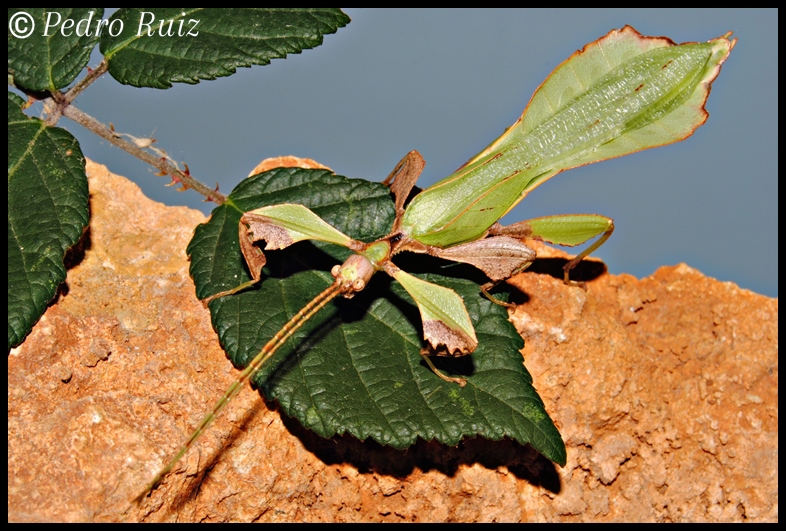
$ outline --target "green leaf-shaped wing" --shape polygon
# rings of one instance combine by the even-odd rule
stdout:
[[[8,61],[9,74],[13,76],[15,85],[28,90],[41,91],[55,91],[69,85],[85,67],[98,40],[97,24],[103,16],[103,8],[62,8],[9,8]],[[74,25],[62,30],[63,23],[69,19]]]
[[[686,43],[678,45],[666,37],[644,37],[629,25],[620,30],[614,30],[599,40],[587,45],[556,68],[537,90],[518,122],[474,160],[482,158],[490,153],[518,146],[543,145],[543,151],[535,150],[529,153],[530,163],[542,156],[550,158],[554,170],[560,170],[620,156],[682,140],[689,136],[706,121],[708,114],[704,108],[712,84],[735,43],[725,36],[702,43]],[[563,134],[549,139],[549,133],[558,125],[563,128]],[[546,178],[540,175],[536,183]]]
[[[142,87],[168,88],[174,83],[196,83],[203,79],[212,79],[233,74],[237,68],[268,64],[272,59],[281,58],[322,44],[323,35],[334,33],[349,22],[349,17],[337,9],[321,8],[297,9],[293,8],[122,8],[110,18],[110,28],[113,21],[122,21],[123,32],[114,36],[105,31],[101,39],[101,50],[109,62],[109,73],[121,83]]]
[[[375,275],[366,289],[349,300],[341,298],[329,304],[287,342],[254,379],[267,397],[277,399],[285,412],[324,437],[345,433],[403,449],[421,438],[455,445],[461,438],[479,435],[495,440],[507,436],[529,444],[554,462],[565,464],[565,446],[532,385],[519,351],[524,344],[507,318],[507,311],[481,296],[477,282],[427,273],[419,278],[451,289],[463,297],[480,345],[473,355],[446,361],[436,360],[442,370],[468,379],[464,389],[435,377],[419,354],[424,345],[421,319],[416,305],[404,288],[385,275]],[[248,179],[235,189],[225,204],[215,210],[210,222],[198,228],[188,250],[198,295],[202,297],[234,286],[250,278],[242,266],[236,227],[242,212],[268,204],[302,203],[339,230],[359,240],[369,241],[386,235],[394,219],[394,206],[388,189],[380,184],[340,177],[321,170],[278,169]],[[333,281],[329,270],[348,255],[348,250],[331,244],[302,242],[282,251],[270,252],[260,287],[214,301],[211,305],[212,319],[224,347],[236,366],[244,366],[289,318]]]
[[[420,193],[412,200],[402,218],[401,229],[408,236],[424,244],[446,247],[478,238],[537,186],[564,170],[682,140],[691,134],[708,118],[704,106],[712,83],[736,42],[726,35],[704,43],[688,43],[677,45],[663,37],[645,37],[627,25],[623,30],[615,30],[577,52],[557,67],[535,93],[520,119],[487,148],[454,173]]]
[[[88,190],[84,158],[74,137],[63,129],[46,126],[41,120],[26,117],[21,110],[24,101],[9,92],[8,99],[8,348],[21,343],[57,292],[57,288],[67,277],[63,261],[65,251],[78,241],[88,223]]]

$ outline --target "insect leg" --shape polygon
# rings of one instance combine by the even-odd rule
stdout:
[[[535,218],[506,226],[495,224],[489,230],[490,235],[506,235],[521,240],[531,239],[564,246],[572,246],[579,245],[595,237],[599,237],[595,242],[563,266],[565,284],[583,287],[583,283],[571,281],[569,277],[569,272],[578,265],[580,261],[598,248],[610,237],[614,229],[613,220],[605,216],[594,214],[570,214]]]

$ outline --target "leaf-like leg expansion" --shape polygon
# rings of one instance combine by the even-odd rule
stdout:
[[[504,236],[494,236],[446,248],[432,247],[427,248],[428,254],[452,261],[470,264],[481,270],[493,281],[505,280],[529,267],[536,257],[536,252],[516,238],[502,235]]]
[[[241,218],[241,222],[247,225],[251,241],[266,240],[265,250],[276,250],[283,249],[296,242],[309,239],[313,239],[336,244],[355,250],[360,250],[364,246],[356,242],[324,221],[316,214],[303,205],[297,204],[282,204],[256,209],[245,213]],[[248,259],[247,249],[243,247],[244,257]]]
[[[481,287],[481,292],[491,301],[507,308],[515,308],[515,305],[499,300],[488,292],[501,281],[506,280],[530,266],[536,257],[536,252],[521,241],[513,237],[502,235],[498,236],[492,236],[479,240],[442,249],[437,247],[428,247],[427,252],[432,255],[442,258],[458,262],[471,264],[481,270],[492,280]]]
[[[218,298],[237,293],[257,284],[261,279],[262,269],[266,262],[266,258],[264,254],[258,247],[254,246],[254,242],[248,225],[241,219],[238,228],[238,234],[241,251],[250,272],[252,279],[234,288],[217,293],[202,300],[203,306],[207,308],[210,302]]]
[[[493,235],[506,235],[519,239],[533,239],[563,246],[573,246],[581,244],[595,237],[600,236],[595,242],[563,266],[565,284],[583,287],[583,283],[571,281],[568,273],[577,266],[582,259],[601,246],[611,235],[614,229],[613,220],[605,216],[594,214],[574,214],[568,215],[546,216],[516,223],[509,226],[503,226],[497,223],[490,228],[489,233]]]
[[[434,349],[438,349],[442,344],[451,355],[464,355],[473,352],[477,347],[478,341],[468,313],[463,303],[463,299],[453,290],[422,280],[399,269],[391,261],[383,263],[384,270],[401,284],[416,303],[421,315],[424,337]]]
[[[408,153],[395,167],[382,184],[389,186],[395,198],[396,217],[393,228],[393,232],[397,231],[399,226],[401,217],[405,210],[404,205],[414,185],[422,171],[425,165],[425,161],[417,151],[413,150]]]
[[[266,259],[262,250],[255,246],[254,242],[262,240],[266,241],[265,250],[276,250],[283,249],[299,241],[310,239],[320,240],[343,246],[355,251],[363,249],[365,245],[350,238],[333,227],[307,208],[298,204],[283,204],[259,208],[243,214],[239,224],[239,240],[241,250],[253,279],[234,288],[213,295],[202,301],[205,306],[214,299],[233,294],[259,283]]]
[[[461,387],[463,387],[467,384],[466,379],[456,377],[452,377],[448,376],[443,373],[437,368],[429,357],[430,352],[426,349],[421,350],[421,355],[428,365],[434,374],[445,381],[449,383],[453,383],[457,384]]]

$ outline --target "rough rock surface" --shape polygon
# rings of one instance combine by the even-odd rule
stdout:
[[[538,389],[567,444],[568,464],[563,469],[512,441],[466,440],[456,448],[421,441],[405,452],[346,437],[325,440],[303,429],[248,387],[168,478],[139,508],[129,503],[237,375],[218,344],[206,311],[196,299],[184,252],[194,227],[206,219],[199,212],[156,204],[143,196],[135,185],[89,162],[92,219],[89,231],[73,255],[66,286],[24,343],[8,357],[8,520],[22,521],[778,521],[778,301],[706,277],[687,266],[664,267],[646,279],[605,274],[597,263],[584,268],[588,291],[566,286],[556,277],[564,260],[555,253],[513,281],[523,294],[512,319],[526,340],[523,356]]]

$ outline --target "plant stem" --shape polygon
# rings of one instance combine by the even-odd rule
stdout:
[[[64,101],[66,104],[70,104],[83,91],[91,84],[102,75],[108,71],[108,62],[105,57],[96,69],[90,71],[86,77],[79,82],[70,90],[65,94]]]
[[[217,204],[221,204],[227,199],[224,195],[203,184],[181,170],[165,158],[155,156],[134,144],[122,138],[115,132],[97,120],[72,105],[67,105],[62,110],[62,115],[68,117],[99,136],[159,170],[162,174],[171,175],[183,184],[185,188],[191,188]]]

